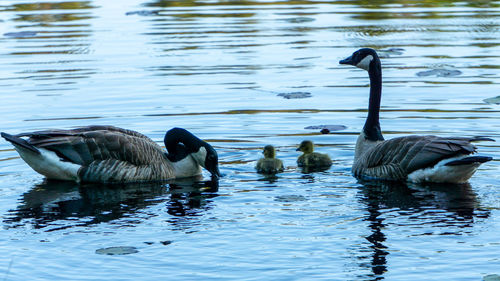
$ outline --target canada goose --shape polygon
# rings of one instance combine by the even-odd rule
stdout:
[[[312,141],[308,140],[303,140],[297,150],[297,151],[301,151],[304,153],[298,157],[297,162],[299,167],[311,168],[313,169],[317,168],[319,169],[324,168],[328,168],[333,164],[330,158],[327,154],[323,154],[314,152],[314,145]]]
[[[283,163],[280,159],[275,158],[276,154],[275,149],[272,145],[266,145],[263,150],[264,158],[259,159],[256,165],[256,168],[257,172],[261,173],[265,173],[269,174],[281,172],[284,170]]]
[[[338,63],[352,65],[368,71],[370,82],[370,92],[368,114],[364,127],[356,142],[354,162],[352,168],[353,176],[369,179],[398,180],[406,180],[414,182],[438,182],[461,183],[466,182],[473,174],[482,162],[492,161],[492,157],[480,156],[469,156],[477,150],[475,146],[470,143],[476,141],[495,141],[484,137],[439,137],[430,135],[422,136],[407,136],[384,140],[379,123],[379,117],[382,83],[382,73],[380,60],[375,50],[368,48],[363,48],[355,52],[349,57]]]
[[[215,177],[221,176],[218,169],[218,155],[211,145],[201,140],[183,128],[173,128],[166,133],[164,141],[168,154],[158,144],[146,136],[134,131],[111,126],[88,126],[69,130],[48,130],[12,135],[2,132],[1,136],[13,144],[23,160],[36,171],[50,179],[69,180],[80,182],[130,182],[157,181],[194,176],[201,174],[201,167],[205,168]]]

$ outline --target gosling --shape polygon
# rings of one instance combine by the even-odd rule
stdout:
[[[297,162],[298,166],[301,167],[311,169],[327,169],[332,165],[332,161],[328,155],[314,152],[314,147],[313,142],[308,140],[304,140],[300,145],[297,151],[301,151],[304,153],[298,157]]]
[[[255,167],[258,173],[272,174],[282,172],[284,169],[283,162],[279,159],[275,158],[276,154],[275,149],[272,145],[266,145],[263,150],[264,158],[259,159]]]

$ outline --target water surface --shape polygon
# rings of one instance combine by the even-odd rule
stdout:
[[[366,117],[369,82],[365,71],[338,65],[338,61],[362,46],[376,48],[382,57],[384,86],[380,121],[386,139],[407,134],[486,135],[498,141],[500,106],[482,101],[499,95],[500,41],[498,37],[500,13],[499,1],[296,1],[112,1],[38,2],[17,0],[0,3],[0,98],[0,130],[11,133],[52,128],[69,128],[93,124],[108,124],[140,131],[161,143],[166,130],[179,125],[213,144],[218,151],[223,178],[217,183],[198,178],[168,183],[115,186],[91,185],[47,181],[27,166],[8,143],[0,140],[0,249],[0,278],[7,280],[94,280],[98,279],[247,280],[479,280],[488,274],[500,274],[500,200],[497,143],[477,143],[480,152],[496,159],[483,165],[467,185],[414,185],[360,182],[350,175],[356,137]],[[306,138],[317,143],[317,150],[329,154],[335,164],[325,172],[304,173],[296,167],[297,145]],[[255,174],[254,166],[265,144],[274,144],[287,169],[273,178]],[[325,135],[307,126],[342,125],[347,128]],[[111,247],[134,250],[122,255],[100,255]],[[299,98],[284,98],[294,92],[310,93]]]

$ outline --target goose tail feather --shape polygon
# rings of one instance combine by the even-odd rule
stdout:
[[[445,166],[453,166],[468,165],[476,163],[484,163],[492,160],[494,158],[487,156],[469,156],[471,157],[467,157],[460,159],[451,161],[445,164]]]
[[[472,138],[471,137],[470,142],[485,141],[490,141],[495,142],[495,140],[491,138],[487,137],[479,136],[477,136]]]
[[[40,154],[40,151],[34,146],[27,141],[17,136],[14,136],[4,132],[2,132],[0,133],[1,137],[2,137],[16,146],[21,147],[36,153],[36,154]]]

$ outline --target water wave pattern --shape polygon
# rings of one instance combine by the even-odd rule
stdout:
[[[65,182],[49,182],[28,167],[8,142],[0,140],[0,247],[4,251],[0,258],[1,279],[13,280],[87,280],[112,279],[233,280],[319,279],[336,280],[480,280],[485,276],[500,273],[499,216],[499,104],[483,102],[498,96],[500,49],[499,29],[500,5],[497,1],[342,1],[202,1],[198,0],[50,1],[11,0],[0,4],[0,131],[15,133],[52,128],[71,128],[93,124],[107,124],[137,130],[161,144],[166,130],[175,126],[184,127],[212,144],[218,150],[223,178],[213,183],[207,177],[173,182],[119,186],[81,185]],[[365,71],[337,64],[360,47],[376,48],[382,58],[383,78],[381,126],[386,138],[415,134],[489,136],[498,142],[477,143],[478,151],[495,159],[481,166],[468,185],[418,185],[358,181],[350,175],[355,141],[366,117],[369,81]],[[308,173],[296,166],[298,144],[305,139],[313,140],[318,152],[329,154],[334,163],[328,171]],[[254,166],[266,144],[273,144],[286,170],[275,176],[256,174]],[[306,98],[282,98],[288,93],[300,93]],[[318,128],[343,128],[323,135]]]

